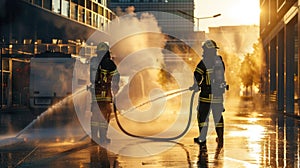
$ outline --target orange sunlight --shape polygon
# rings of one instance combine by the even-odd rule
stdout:
[[[194,0],[195,4],[195,17],[199,17],[212,16],[219,13],[222,15],[216,18],[210,19],[204,19],[200,20],[199,29],[202,30],[208,31],[208,27],[228,26],[249,25],[259,25],[260,5],[259,0],[208,0],[210,1],[204,0]]]
[[[259,23],[259,19],[260,11],[259,2],[250,0],[252,1],[237,1],[236,3],[232,3],[229,7],[228,5],[227,12],[228,16],[233,22],[240,23],[240,25],[244,25],[256,23]]]

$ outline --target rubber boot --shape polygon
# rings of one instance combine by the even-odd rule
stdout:
[[[199,127],[199,133],[200,133],[199,137],[194,138],[194,142],[200,145],[205,146],[206,146],[206,141],[207,131],[208,127],[206,126],[202,127]]]
[[[107,128],[101,128],[100,131],[100,143],[102,144],[106,144],[111,142],[112,141],[108,138],[107,137]]]
[[[98,128],[94,126],[92,126],[91,129],[91,143],[96,144],[98,141],[99,143],[98,132]]]
[[[218,142],[218,148],[223,148],[224,139],[223,135],[224,137],[223,132],[224,134],[224,127],[216,127],[217,136],[218,136],[216,139],[217,144]]]
[[[199,140],[197,140],[196,143],[199,144],[199,148],[200,152],[207,152],[207,148],[206,141],[200,142],[199,141]]]

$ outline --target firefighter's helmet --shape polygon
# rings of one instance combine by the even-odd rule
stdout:
[[[100,42],[97,46],[97,51],[108,51],[109,49],[109,48],[108,44],[104,42]]]
[[[219,49],[219,48],[214,40],[207,40],[203,43],[202,48],[205,49],[211,49],[212,48]]]

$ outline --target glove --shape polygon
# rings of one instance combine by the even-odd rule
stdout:
[[[112,85],[112,91],[115,96],[118,92],[119,90],[119,85]]]
[[[194,91],[199,91],[200,90],[198,85],[195,83],[194,82],[193,86],[189,87],[189,90]]]
[[[94,84],[90,84],[86,86],[86,90],[89,91],[95,90],[93,89],[95,88]]]

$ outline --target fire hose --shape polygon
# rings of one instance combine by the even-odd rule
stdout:
[[[190,105],[190,109],[188,121],[186,126],[183,132],[178,135],[177,135],[173,137],[156,137],[146,136],[136,135],[129,132],[125,129],[124,128],[120,122],[118,117],[117,110],[115,103],[115,101],[113,103],[114,109],[114,113],[116,120],[118,126],[122,132],[129,136],[137,138],[150,140],[155,141],[169,141],[177,139],[181,137],[186,134],[190,126],[192,118],[192,114],[194,98],[195,94],[197,91],[198,90],[193,90],[193,92],[191,96]],[[168,96],[174,94],[179,93],[190,90],[190,88],[187,88],[173,93],[153,99],[152,101],[160,99],[160,98]],[[145,104],[144,102],[142,105]],[[115,98],[113,99],[115,100]]]

